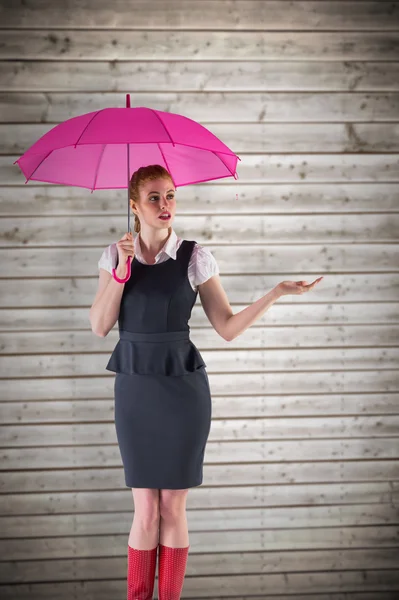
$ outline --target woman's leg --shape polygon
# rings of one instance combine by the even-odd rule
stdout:
[[[129,545],[137,549],[151,549],[158,545],[160,512],[159,501],[159,489],[132,488],[132,492],[134,500],[134,517],[128,541]]]
[[[189,546],[189,542],[188,527],[186,513],[186,502],[188,490],[166,490],[164,489],[160,491],[160,515],[159,562],[158,588],[159,600],[179,600],[181,596],[186,568]]]
[[[160,511],[160,531],[159,542],[164,545],[174,547],[186,547],[189,543],[188,527],[186,513],[186,504],[188,489],[182,490],[174,490],[162,489],[160,493],[159,507]]]
[[[159,489],[132,488],[135,509],[133,522],[130,533],[128,543],[127,599],[128,600],[152,600],[154,586],[159,534]]]

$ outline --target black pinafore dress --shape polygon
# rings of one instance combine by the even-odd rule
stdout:
[[[140,262],[134,256],[131,266],[131,277],[125,284],[121,300],[119,318],[119,339],[105,369],[116,372],[114,385],[116,434],[124,469],[126,486],[132,488],[183,489],[202,485],[204,453],[211,425],[211,394],[205,362],[189,336],[190,329],[188,323],[198,292],[194,292],[188,278],[188,266],[195,242],[184,239],[177,251],[176,259],[168,258],[165,262],[148,265]]]

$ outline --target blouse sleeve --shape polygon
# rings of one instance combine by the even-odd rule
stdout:
[[[202,284],[215,274],[219,274],[219,268],[216,260],[210,250],[206,247],[196,244],[193,251],[193,255],[195,252],[195,258],[194,281],[195,286]]]
[[[106,270],[112,274],[112,269],[116,264],[116,252],[117,254],[116,244],[112,244],[105,248],[98,262],[98,269],[102,268]]]

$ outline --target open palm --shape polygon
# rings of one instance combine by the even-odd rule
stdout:
[[[315,285],[323,279],[323,275],[309,284],[305,281],[283,281],[278,284],[279,289],[282,295],[291,294],[301,294],[311,290],[315,287]]]

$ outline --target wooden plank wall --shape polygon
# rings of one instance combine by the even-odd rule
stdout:
[[[202,486],[190,491],[187,503],[191,545],[183,598],[266,598],[284,600],[394,600],[399,592],[398,224],[399,140],[399,1],[317,1],[117,0],[1,1],[0,87],[1,253],[1,457],[1,597],[5,600],[70,599],[107,600],[125,597],[126,547],[133,511],[131,494],[125,486],[113,422],[113,377],[104,367],[117,338],[116,329],[104,340],[91,333],[88,317],[97,284],[97,262],[103,248],[120,237],[126,228],[125,192],[100,192],[28,183],[13,162],[41,135],[61,120],[106,106],[123,106],[128,91],[133,104],[184,114],[203,123],[240,155],[239,178],[178,189],[176,232],[210,247],[219,264],[223,284],[235,313],[259,298],[283,279],[326,278],[311,294],[281,298],[260,320],[230,344],[222,340],[210,326],[198,301],[191,320],[192,336],[207,362],[213,398],[213,417]]]

